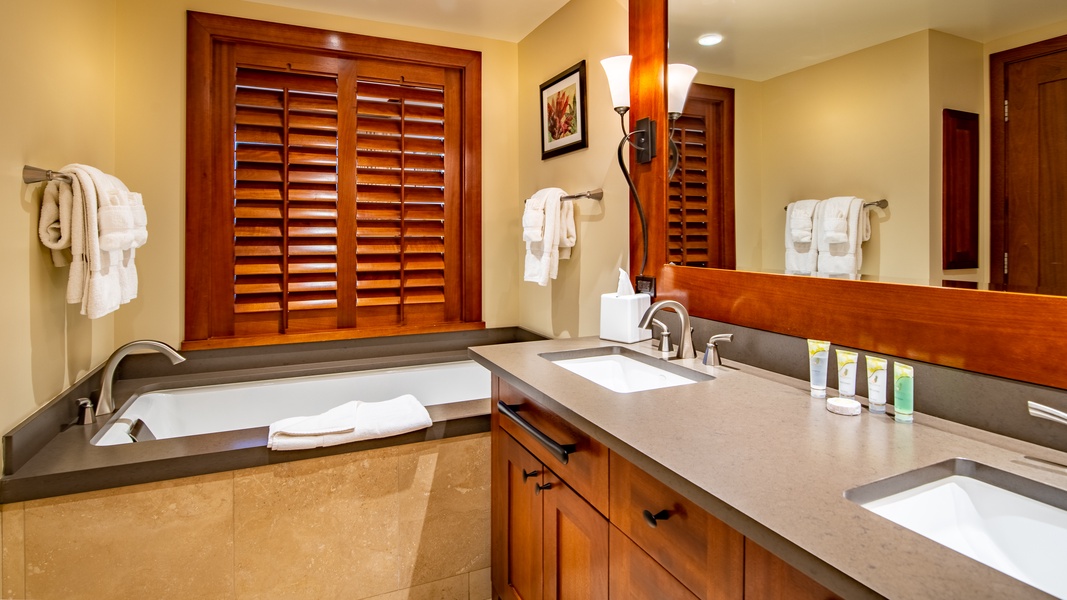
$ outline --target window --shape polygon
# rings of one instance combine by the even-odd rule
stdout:
[[[185,348],[251,345],[482,328],[480,266],[480,55],[474,52],[190,12],[188,22],[186,305]]]
[[[669,183],[667,254],[668,262],[678,265],[735,269],[733,153],[733,113],[734,89],[693,83],[681,117],[675,123],[671,134],[679,147],[679,167]]]

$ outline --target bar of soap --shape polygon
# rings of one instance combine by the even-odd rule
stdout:
[[[828,398],[826,402],[826,409],[833,413],[850,416],[860,415],[862,408],[860,403],[853,399],[835,397],[833,398]]]

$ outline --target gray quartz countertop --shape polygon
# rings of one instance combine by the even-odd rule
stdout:
[[[616,345],[656,355],[647,342],[625,345],[589,337],[470,348],[470,355],[493,372],[708,510],[713,514],[845,597],[933,598],[1043,598],[1051,596],[883,518],[844,498],[845,490],[960,456],[1061,489],[1067,489],[1067,470],[1041,461],[1067,464],[1067,454],[916,413],[914,424],[898,424],[890,416],[868,413],[850,417],[828,413],[823,400],[810,397],[806,382],[727,362],[727,367],[706,367],[697,358],[674,362],[713,375],[716,379],[683,386],[625,394],[614,393],[539,356],[543,353]],[[923,408],[923,382],[915,381],[916,410]]]

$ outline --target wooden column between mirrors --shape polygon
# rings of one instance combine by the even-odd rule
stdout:
[[[664,33],[667,29],[667,0],[630,0],[629,5],[629,47],[633,60],[631,68],[631,88],[630,132],[639,119],[647,117],[656,121],[656,155],[650,163],[638,164],[630,151],[630,169],[643,206],[648,225],[649,237],[648,259],[644,274],[658,276],[662,265],[666,263],[666,246],[665,235],[667,183],[666,175],[668,155],[667,145],[668,127],[666,120],[666,75],[667,41]],[[642,238],[637,211],[631,201],[630,220],[630,266],[632,275],[640,268],[642,253]]]

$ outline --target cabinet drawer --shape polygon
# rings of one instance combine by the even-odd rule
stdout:
[[[500,411],[497,402],[493,403],[492,414],[493,426],[505,430],[602,514],[607,515],[608,507],[608,475],[609,471],[608,450],[604,445],[580,431],[555,414],[528,398],[498,377],[493,377],[494,398],[510,408],[505,412]],[[560,447],[564,448],[565,458],[561,456]]]
[[[701,599],[741,599],[744,592],[744,539],[742,535],[612,451],[610,458],[610,521],[682,583]]]

